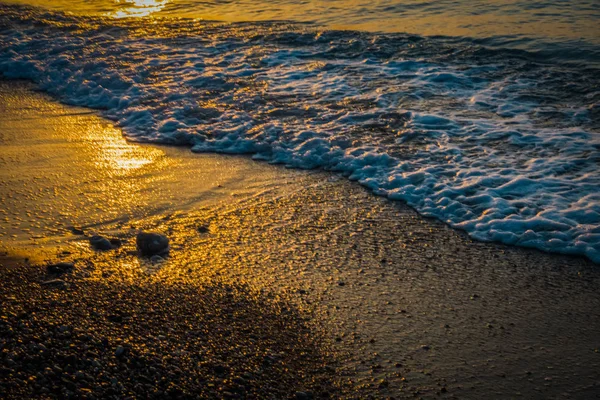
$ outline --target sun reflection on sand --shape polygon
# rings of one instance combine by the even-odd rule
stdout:
[[[169,1],[170,0],[116,0],[117,5],[123,7],[122,9],[110,14],[117,18],[127,18],[131,17],[135,18],[146,17],[154,13],[162,10]]]
[[[86,132],[87,134],[86,140],[90,142],[94,142],[96,151],[92,156],[94,157],[96,166],[110,176],[124,176],[147,165],[154,163],[162,156],[164,156],[164,152],[157,148],[145,146],[144,147],[129,143],[124,140],[120,131],[112,126],[99,126]]]
[[[75,227],[90,235],[96,232],[122,231],[137,228],[139,221],[153,221],[158,223],[183,210],[200,205],[207,206],[236,201],[271,188],[273,182],[280,181],[282,172],[274,167],[260,166],[250,159],[232,158],[195,154],[184,148],[155,146],[126,141],[120,129],[86,110],[69,107],[50,101],[48,97],[31,91],[32,85],[24,83],[16,84],[0,84],[0,141],[3,147],[0,153],[0,219],[0,254],[6,246],[29,246],[27,251],[48,251],[59,246],[68,246],[75,251],[82,252],[90,251],[88,240],[73,231]],[[299,171],[287,171],[285,176],[295,176]],[[126,268],[136,269],[140,267],[132,264]]]

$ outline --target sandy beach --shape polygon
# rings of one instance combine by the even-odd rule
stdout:
[[[162,360],[153,364],[158,376],[182,375],[172,396],[231,398],[498,398],[593,398],[600,393],[600,269],[587,259],[476,241],[438,221],[423,218],[406,205],[378,197],[356,183],[332,173],[291,170],[241,157],[190,153],[189,149],[126,142],[118,129],[92,111],[60,104],[25,83],[0,83],[0,197],[2,201],[0,221],[2,320],[2,373],[0,384],[9,398],[58,396],[66,390],[81,397],[77,373],[104,375],[101,394],[136,396],[144,390],[162,397],[169,388],[130,365],[127,376],[116,368],[118,345],[128,349],[144,367],[149,353]],[[98,347],[98,366],[73,364],[63,375],[50,373],[40,378],[22,367],[29,358],[38,356],[40,344],[46,347]],[[171,238],[171,252],[167,258],[151,260],[137,255],[134,236],[139,230],[158,231]],[[68,285],[61,289],[39,285],[48,280],[46,265],[60,261],[74,262],[75,269],[63,278]],[[96,234],[121,240],[122,247],[100,253],[89,246],[89,238]],[[200,365],[192,356],[169,363],[174,351],[206,352],[207,363]],[[216,340],[193,342],[188,335],[202,327],[210,327],[207,336]],[[106,319],[118,309],[127,317],[116,324]],[[29,382],[46,378],[48,393]],[[54,350],[42,350],[53,362]],[[88,335],[95,345],[78,338]],[[246,353],[246,362],[234,357]]]

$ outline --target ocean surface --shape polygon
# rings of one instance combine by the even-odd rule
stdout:
[[[597,1],[357,1],[175,1],[161,0],[111,1],[33,1],[0,3],[0,74],[6,79],[29,79],[65,103],[99,109],[104,116],[116,123],[130,140],[189,146],[195,152],[248,153],[256,159],[298,168],[318,168],[340,172],[388,198],[406,202],[424,215],[437,218],[479,240],[496,241],[554,252],[583,255],[600,264],[600,6]]]

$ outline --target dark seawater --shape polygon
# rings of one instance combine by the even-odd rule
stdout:
[[[131,2],[117,6],[113,3],[29,2],[54,7],[52,11],[15,5],[0,5],[0,72],[4,78],[31,80],[66,103],[101,109],[104,116],[116,122],[131,140],[186,145],[196,152],[249,153],[258,159],[299,168],[319,168],[340,172],[388,198],[405,201],[424,215],[438,218],[476,238],[584,256],[600,263],[600,65],[599,10],[593,1],[541,3],[523,2],[368,2],[269,3],[243,2]],[[234,23],[208,22],[198,17],[221,17]]]

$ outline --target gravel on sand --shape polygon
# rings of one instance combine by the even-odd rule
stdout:
[[[146,398],[169,399],[218,398],[335,398],[338,389],[333,382],[334,368],[332,358],[322,344],[319,334],[300,311],[266,293],[255,291],[245,286],[215,281],[204,285],[178,284],[142,279],[134,284],[81,278],[76,272],[60,276],[66,285],[42,285],[51,278],[42,267],[20,264],[0,267],[0,391],[6,399],[29,398]]]

